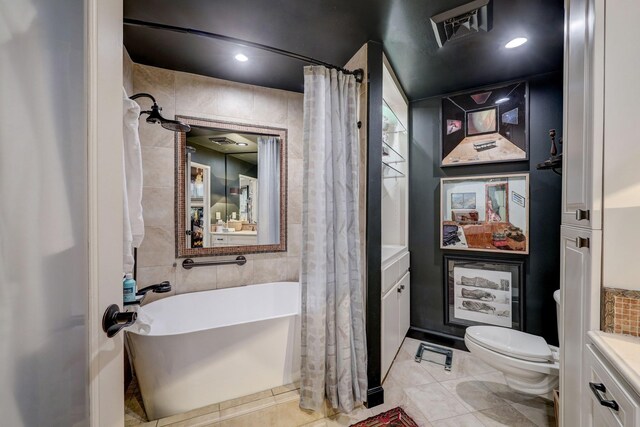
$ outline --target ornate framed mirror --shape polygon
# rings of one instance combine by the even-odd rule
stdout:
[[[214,256],[286,251],[287,245],[287,129],[228,122],[177,115],[177,119],[191,126],[191,131],[176,133],[175,177],[176,257]]]

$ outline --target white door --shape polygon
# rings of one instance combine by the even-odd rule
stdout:
[[[123,338],[108,339],[101,329],[102,314],[109,304],[122,302],[122,0],[68,0],[64,2],[41,0],[13,0],[0,9],[0,410],[2,426],[69,426],[92,425],[117,426],[123,424]]]
[[[381,317],[381,342],[382,349],[381,360],[382,376],[385,376],[396,354],[401,340],[399,333],[399,285],[395,284],[382,298]]]
[[[589,411],[589,398],[584,392],[584,385],[588,379],[585,360],[586,340],[586,332],[599,328],[599,300],[600,278],[599,274],[601,250],[601,231],[596,230],[592,231],[568,226],[561,226],[561,296],[563,332],[560,344],[560,390],[568,390],[572,392],[561,394],[561,426],[583,425],[580,418]]]

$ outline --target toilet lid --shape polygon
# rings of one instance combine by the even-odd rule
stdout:
[[[553,355],[549,346],[543,338],[538,336],[511,329],[494,326],[472,326],[467,328],[466,333],[467,337],[477,344],[502,354],[524,360],[538,362],[548,362],[553,360]]]

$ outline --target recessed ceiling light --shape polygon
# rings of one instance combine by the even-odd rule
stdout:
[[[248,146],[248,143],[241,142],[237,142],[236,145],[239,146]]]
[[[504,98],[499,99],[494,103],[496,104],[500,104],[505,102],[509,100],[511,98],[506,97]]]
[[[237,61],[244,62],[248,61],[248,57],[245,55],[241,53],[238,54],[234,56]]]
[[[527,38],[521,37],[517,37],[508,42],[505,46],[505,48],[509,49],[521,46],[527,42]]]

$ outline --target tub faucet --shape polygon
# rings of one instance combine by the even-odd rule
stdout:
[[[170,292],[172,288],[169,281],[163,281],[163,282],[145,287],[141,289],[136,292],[136,301],[132,302],[127,302],[123,305],[141,305],[145,298],[148,292],[157,293],[163,293]]]

